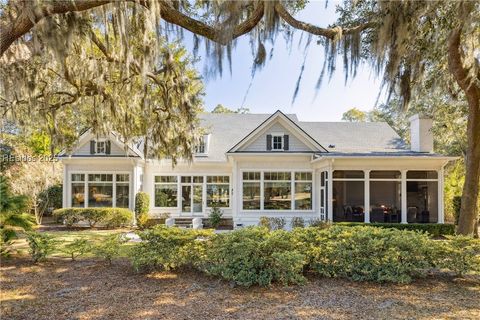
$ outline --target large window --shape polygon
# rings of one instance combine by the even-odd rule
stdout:
[[[155,207],[177,207],[178,186],[177,185],[177,176],[155,176],[155,192],[154,199],[155,197],[154,203]]]
[[[294,187],[295,193],[294,192],[295,210],[312,210],[312,191],[313,187],[312,182],[312,172],[296,172],[295,175],[295,183]]]
[[[74,207],[84,207],[85,205],[85,175],[83,174],[72,174],[71,197],[71,206]]]
[[[437,172],[433,171],[407,171],[407,222],[412,223],[433,223],[438,222],[438,180]]]
[[[211,176],[181,176],[173,175],[171,176],[155,176],[155,207],[170,208],[177,208],[179,200],[182,212],[187,213],[200,213],[204,211],[204,206],[209,207],[230,207],[230,177],[225,175]]]
[[[243,172],[243,210],[260,210],[261,206],[261,172]]]
[[[116,207],[127,208],[129,207],[129,175],[127,174],[116,174]]]
[[[88,174],[88,207],[112,207],[113,201],[113,174]]]
[[[229,176],[207,176],[207,207],[229,207],[229,188],[230,190],[229,181]]]
[[[333,221],[337,222],[346,221],[364,222],[364,196],[365,192],[364,171],[349,171],[337,170],[333,172],[333,191],[332,189],[333,197],[332,201],[333,211]]]
[[[130,188],[130,183],[129,174],[93,173],[88,174],[80,173],[75,173],[71,175],[71,206],[74,207],[122,207],[129,208]]]
[[[290,210],[292,201],[291,192],[291,172],[264,172],[264,210]]]
[[[376,222],[381,223],[385,222],[392,223],[397,223],[401,222],[401,171],[370,171],[370,222]]]
[[[281,171],[275,172],[268,171],[264,172],[243,172],[243,210],[312,210],[312,193],[313,185],[311,172],[297,172]]]

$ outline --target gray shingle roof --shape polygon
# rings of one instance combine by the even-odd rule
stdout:
[[[344,154],[349,153],[375,154],[378,153],[394,153],[403,154],[410,151],[408,147],[388,124],[383,122],[375,123],[327,122],[307,122],[299,121],[295,114],[286,115],[300,126],[303,130],[324,147],[331,152]],[[220,161],[225,160],[225,153],[272,115],[270,114],[217,114],[207,113],[200,115],[201,125],[210,134],[209,157],[197,158],[198,161],[206,160],[211,161]],[[334,148],[329,148],[329,145],[334,145]]]

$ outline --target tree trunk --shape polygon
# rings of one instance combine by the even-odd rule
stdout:
[[[478,214],[478,204],[480,177],[480,87],[471,78],[468,71],[463,64],[461,48],[461,36],[462,26],[451,32],[448,49],[448,59],[449,69],[460,87],[464,92],[466,96],[469,108],[467,127],[467,133],[468,143],[465,162],[466,170],[462,196],[460,215],[457,229],[457,233],[463,235],[473,235],[477,224]]]

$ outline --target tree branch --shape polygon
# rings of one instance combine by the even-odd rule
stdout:
[[[374,23],[367,23],[357,26],[350,28],[346,28],[344,29],[339,26],[332,28],[322,28],[309,23],[303,22],[295,19],[285,8],[281,3],[277,2],[275,5],[275,10],[281,18],[291,26],[296,29],[302,30],[314,35],[322,36],[332,40],[336,37],[339,36],[356,33],[372,27]]]

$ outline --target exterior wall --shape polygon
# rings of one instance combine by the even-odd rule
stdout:
[[[80,142],[80,143],[73,153],[74,156],[83,156],[90,155],[90,141],[97,138],[92,134],[87,134]],[[121,143],[111,134],[108,138],[111,142],[111,151],[110,156],[124,156],[127,154]],[[132,152],[128,152],[130,156]],[[104,138],[103,136],[98,138]]]
[[[236,162],[236,169],[234,173],[235,181],[234,189],[237,196],[235,205],[236,209],[234,217],[234,225],[238,227],[242,226],[257,225],[261,216],[272,217],[284,217],[287,221],[288,228],[292,217],[302,217],[306,220],[319,217],[319,194],[318,190],[319,182],[319,171],[312,168],[310,155],[287,156],[280,156],[270,155],[268,156],[236,157],[234,161]],[[243,210],[243,199],[242,176],[244,171],[308,171],[312,172],[312,210],[254,210]]]
[[[143,191],[150,194],[150,212],[153,217],[160,217],[162,214],[169,213],[171,217],[182,217],[180,216],[190,217],[194,216],[207,217],[211,209],[206,207],[206,188],[203,188],[203,212],[200,214],[189,214],[181,212],[180,193],[181,191],[179,187],[177,197],[179,200],[176,208],[165,208],[155,207],[154,199],[155,183],[155,176],[168,175],[195,175],[199,176],[220,175],[230,176],[230,206],[222,209],[224,217],[232,217],[232,205],[234,197],[234,190],[232,190],[233,183],[232,174],[232,164],[227,162],[196,162],[190,164],[186,163],[179,163],[173,168],[171,161],[160,161],[148,160],[145,166]]]
[[[71,175],[75,173],[82,173],[86,174],[93,173],[127,173],[130,175],[129,202],[129,209],[134,210],[134,196],[136,192],[140,190],[136,185],[138,182],[139,176],[137,172],[141,170],[142,165],[138,159],[124,158],[108,158],[69,158],[63,159],[64,169],[63,207],[71,207]],[[85,190],[85,194],[89,191]]]
[[[311,151],[311,149],[306,145],[296,136],[282,125],[280,123],[276,122],[269,127],[264,130],[249,144],[244,148],[241,149],[241,151],[249,151],[251,152],[266,151],[266,138],[267,134],[278,133],[289,134],[289,151]]]
[[[260,217],[265,216],[286,218],[288,227],[292,217],[302,217],[306,220],[320,217],[320,175],[321,171],[327,171],[329,177],[327,181],[328,189],[327,198],[329,202],[326,214],[328,220],[332,220],[333,215],[332,196],[332,170],[363,170],[365,174],[365,222],[369,222],[369,195],[368,188],[369,184],[368,173],[372,170],[399,170],[402,174],[401,184],[402,195],[406,195],[406,174],[408,170],[433,170],[438,172],[438,222],[442,224],[444,220],[443,197],[443,168],[446,159],[424,158],[390,158],[366,159],[338,158],[334,159],[322,158],[311,161],[313,156],[306,154],[235,154],[230,156],[228,162],[217,162],[195,161],[191,163],[182,162],[173,167],[170,161],[157,161],[149,160],[145,162],[138,158],[95,157],[91,158],[64,158],[64,180],[63,207],[69,207],[71,203],[71,173],[130,173],[130,193],[129,206],[133,211],[135,194],[139,191],[147,192],[151,199],[151,214],[156,217],[168,212],[173,217],[190,217],[194,216],[207,217],[210,211],[206,206],[206,187],[203,188],[203,212],[199,214],[181,213],[181,205],[179,200],[176,208],[156,208],[154,204],[155,176],[160,175],[226,175],[230,177],[230,204],[228,208],[223,208],[224,217],[233,218],[235,227],[257,225]],[[243,200],[242,175],[244,171],[312,171],[312,210],[278,210],[274,211],[256,210],[243,210]],[[402,196],[402,223],[406,223],[407,200]],[[178,198],[181,196],[179,187]]]

